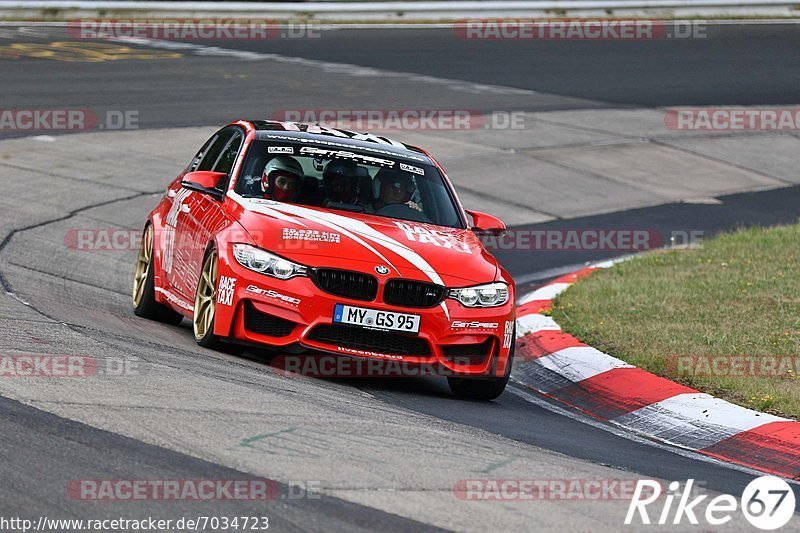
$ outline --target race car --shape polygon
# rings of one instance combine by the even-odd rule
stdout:
[[[444,170],[427,151],[382,136],[302,123],[240,120],[223,127],[203,145],[182,173],[169,186],[144,226],[133,282],[133,304],[135,315],[174,324],[190,318],[195,339],[202,347],[222,349],[233,346],[261,346],[293,354],[311,352],[398,362],[411,367],[424,365],[440,369],[456,397],[487,400],[499,397],[508,382],[514,351],[515,329],[515,286],[511,277],[482,246],[481,235],[501,233],[506,227],[497,217],[463,209]]]

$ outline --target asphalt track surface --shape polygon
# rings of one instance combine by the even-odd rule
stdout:
[[[320,60],[341,62],[519,88],[624,106],[727,105],[779,104],[796,101],[800,70],[800,60],[793,51],[800,45],[800,35],[793,26],[707,26],[704,38],[641,41],[469,40],[455,37],[452,29],[428,30],[401,29],[339,30],[322,34],[323,47],[311,39],[297,40],[277,39],[272,42],[240,42],[241,49],[273,52]]]
[[[641,41],[469,41],[457,38],[452,29],[338,29],[318,32],[307,38],[242,41],[191,42],[224,48],[354,65],[520,89],[535,92],[517,95],[466,92],[444,100],[435,87],[411,93],[376,86],[371,76],[343,84],[316,70],[303,79],[293,79],[253,64],[223,56],[186,54],[175,66],[164,65],[161,61],[140,61],[133,70],[128,61],[56,63],[25,58],[3,62],[3,100],[25,108],[53,106],[53,102],[97,109],[138,109],[141,127],[214,125],[245,116],[266,117],[285,109],[455,109],[540,111],[544,110],[642,106],[791,104],[797,100],[800,83],[800,33],[795,25],[708,26],[706,38]],[[24,34],[6,28],[9,39],[0,39],[0,44],[15,42],[41,43],[67,39],[66,29],[28,28]]]
[[[720,104],[792,104],[798,100],[800,32],[793,26],[731,27],[705,40],[628,43],[467,43],[455,41],[447,30],[336,30],[320,38],[294,41],[210,43],[219,46],[379,68],[524,89],[534,94],[464,94],[450,107],[535,110],[615,107]],[[79,503],[66,497],[62,483],[75,478],[240,478],[249,476],[247,466],[220,455],[218,462],[201,460],[189,441],[185,453],[107,431],[12,400],[0,397],[0,450],[7,459],[1,462],[0,508],[1,514],[52,515],[95,517],[99,514],[158,515],[267,513],[278,530],[420,530],[429,524],[327,495],[318,501],[274,502],[267,507],[224,503],[185,504],[150,502],[132,505]],[[339,106],[395,106],[435,107],[443,105],[438,92],[382,95],[370,93],[370,77],[359,87],[331,85],[324,79],[285,79],[280,72],[258,72],[256,63],[239,63],[225,57],[188,56],[176,61],[55,62],[28,58],[1,60],[3,107],[76,107],[141,109],[143,128],[219,124],[235,116],[267,115],[274,109],[321,108],[335,100]],[[71,332],[101,343],[109,353],[131,353],[168,362],[185,374],[213,374],[259,393],[275,393],[275,381],[260,389],[267,365],[257,354],[233,359],[194,348],[187,328],[146,328],[130,317],[125,289],[131,269],[117,260],[92,279],[91,262],[61,266],[36,232],[79,215],[83,207],[65,217],[47,216],[47,203],[0,246],[7,262],[1,274],[6,288],[23,295],[35,309],[11,318],[26,327],[41,322],[40,341],[59,344],[67,351],[73,341],[48,332],[52,324],[67,323]],[[606,466],[641,477],[682,480],[693,476],[711,490],[738,494],[754,475],[615,434],[576,415],[564,416],[541,398],[531,397],[516,386],[493,403],[455,401],[439,380],[320,382],[319,388],[336,387],[336,393],[357,403],[366,393],[380,409],[410,412],[514,441],[532,449],[551,450],[580,462]],[[662,229],[687,220],[709,234],[742,225],[792,222],[800,212],[800,190],[792,188],[730,196],[723,206],[672,204],[546,223],[535,227],[609,227],[622,220]],[[500,258],[519,279],[532,279],[538,271],[564,267],[609,254],[551,253],[532,258],[513,251]],[[143,192],[117,211],[96,204],[100,218],[125,226],[147,213],[155,198]],[[50,42],[52,35],[25,34],[0,42]],[[34,337],[11,331],[11,348],[24,349]],[[28,220],[29,213],[11,209],[7,222]],[[118,191],[120,199],[132,192]]]

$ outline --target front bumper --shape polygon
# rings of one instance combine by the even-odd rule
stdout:
[[[235,341],[273,347],[286,347],[288,353],[298,346],[341,355],[395,361],[410,365],[433,365],[447,374],[491,377],[504,375],[511,345],[515,313],[513,285],[509,287],[509,303],[493,308],[467,308],[451,298],[434,307],[424,308],[389,305],[382,301],[384,280],[380,278],[377,297],[371,301],[355,300],[324,292],[308,276],[282,280],[252,272],[226,256],[220,256],[220,284],[215,324],[215,334]],[[420,315],[420,329],[417,335],[333,324],[333,312],[336,304]]]

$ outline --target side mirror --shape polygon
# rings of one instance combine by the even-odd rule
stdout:
[[[207,194],[220,201],[224,198],[225,192],[216,188],[217,184],[223,179],[227,177],[227,174],[218,172],[206,171],[198,171],[188,173],[184,176],[181,182],[181,186],[187,189]]]
[[[472,217],[473,221],[473,230],[477,232],[485,232],[493,234],[499,234],[506,230],[506,226],[502,220],[492,215],[478,211],[466,210],[466,213]]]

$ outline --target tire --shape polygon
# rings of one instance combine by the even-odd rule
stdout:
[[[148,225],[144,230],[142,242],[137,259],[136,268],[134,276],[132,300],[135,315],[140,317],[173,325],[179,324],[184,316],[157,302],[155,298],[155,289],[153,259],[153,252],[154,242],[152,225]]]
[[[447,378],[449,387],[454,395],[460,398],[464,399],[484,401],[490,401],[499,397],[504,391],[509,380],[515,351],[516,327],[515,325],[512,340],[512,344],[505,373],[503,377],[486,379],[451,377]]]
[[[211,249],[207,254],[204,260],[200,278],[197,285],[195,300],[195,312],[192,320],[194,337],[197,343],[203,347],[220,351],[233,355],[240,355],[246,350],[246,346],[227,342],[213,333],[215,320],[217,272],[218,258],[216,250]],[[201,300],[205,301],[211,314],[210,318],[202,316],[198,311],[202,311],[200,306]]]
[[[220,338],[213,333],[214,329],[217,291],[217,278],[218,258],[216,250],[212,248],[205,256],[199,279],[197,283],[192,321],[194,337],[198,345],[211,349],[215,349],[221,346]]]

